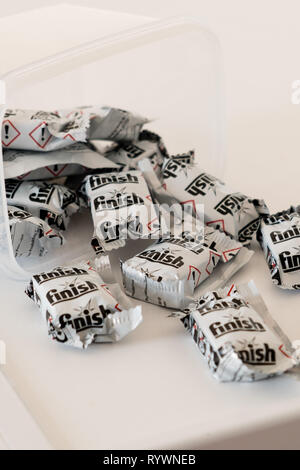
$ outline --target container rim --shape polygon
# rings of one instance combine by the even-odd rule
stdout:
[[[45,57],[45,59],[29,63],[25,66],[13,69],[6,73],[0,76],[0,81],[7,82],[12,79],[23,78],[36,72],[46,68],[50,69],[53,66],[57,67],[61,63],[73,61],[69,66],[74,68],[74,59],[85,56],[97,51],[105,51],[111,55],[119,52],[123,49],[133,48],[146,43],[184,32],[197,31],[205,35],[213,47],[216,54],[221,54],[221,49],[219,41],[216,35],[203,25],[196,17],[175,16],[160,20],[154,20],[143,25],[127,29],[119,33],[109,34],[94,40],[83,43],[81,46],[77,46],[67,49],[62,52]]]

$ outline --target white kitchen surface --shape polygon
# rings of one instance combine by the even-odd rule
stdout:
[[[45,327],[35,305],[23,295],[24,284],[6,281],[1,301],[5,308],[1,320],[1,337],[9,347],[7,351],[7,364],[2,369],[54,447],[79,448],[175,448],[185,446],[203,446],[212,439],[228,438],[232,432],[240,434],[244,432],[300,415],[300,382],[289,376],[251,384],[221,384],[213,379],[190,336],[178,320],[167,318],[167,311],[151,305],[143,304],[144,321],[138,329],[120,343],[94,346],[84,352],[58,345],[48,340]],[[293,340],[300,338],[299,301],[297,293],[283,292],[271,285],[267,268],[261,253],[257,253],[249,265],[235,279],[239,282],[254,279],[274,317]]]
[[[284,445],[299,448],[300,412],[300,382],[288,376],[252,384],[220,384],[212,378],[194,343],[178,321],[166,317],[166,311],[144,304],[144,323],[120,344],[94,346],[84,353],[52,344],[48,339],[37,309],[23,294],[24,285],[2,278],[0,336],[7,344],[7,365],[1,367],[54,448],[146,448],[219,447],[225,439],[237,446],[244,434],[251,434],[245,446],[250,446],[254,431],[270,446],[279,449],[283,442],[269,437],[284,425],[284,434],[291,437]],[[185,2],[185,8],[175,0],[171,12],[154,1],[150,12],[148,2],[128,2],[128,11],[132,12],[135,3],[137,13],[153,16],[176,14],[193,14],[204,19],[219,36],[224,50],[225,69],[227,77],[227,162],[226,179],[236,189],[257,197],[263,196],[272,210],[279,210],[299,201],[300,106],[292,105],[290,99],[292,81],[300,78],[300,67],[297,55],[300,33],[298,24],[299,8],[296,2],[253,2],[245,9],[245,2],[229,1],[223,2]],[[271,285],[268,269],[260,252],[236,278],[237,282],[254,279],[274,317],[292,340],[300,338],[299,294],[282,291]],[[264,435],[258,431],[269,425],[272,430]],[[0,447],[7,445],[2,437],[0,417]],[[110,1],[111,8],[121,2]],[[29,446],[24,434],[24,447]]]

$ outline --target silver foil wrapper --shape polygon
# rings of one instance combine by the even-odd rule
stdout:
[[[300,290],[300,206],[296,207],[292,207],[285,211],[263,218],[258,234],[258,238],[266,258],[270,271],[272,280],[275,285],[284,289]]]
[[[154,171],[159,178],[161,178],[161,171],[163,164],[164,158],[168,156],[166,148],[160,136],[147,130],[143,130],[139,135],[138,140],[136,141],[121,145],[106,154],[107,158],[121,166],[124,170],[139,169],[139,162],[144,159],[148,159],[150,162]]]
[[[86,142],[86,140],[108,140],[116,142],[125,142],[137,140],[142,127],[149,120],[125,110],[103,106],[77,107],[76,108],[52,111],[45,111],[14,109],[7,109],[2,124],[2,144],[4,148],[46,152],[65,148],[77,142]]]
[[[199,298],[188,307],[183,314],[173,314],[179,316],[185,326],[190,332],[200,351],[215,378],[223,382],[250,382],[265,379],[276,375],[280,375],[289,370],[299,363],[299,351],[294,348],[289,340],[271,316],[253,281],[246,285],[232,286],[213,292],[209,292]]]
[[[10,230],[14,255],[17,257],[44,256],[49,251],[64,244],[64,238],[52,228],[45,221],[33,216],[28,212],[13,206],[8,206],[8,214]]]
[[[126,110],[105,106],[102,107],[98,106],[94,106],[79,108],[83,113],[88,113],[90,118],[90,122],[87,134],[88,140],[106,140],[116,142],[129,142],[138,140],[139,135],[144,124],[150,121],[144,117]]]
[[[204,205],[206,223],[227,233],[245,245],[255,238],[259,225],[261,216],[269,213],[264,201],[250,198],[239,192],[234,192],[224,183],[217,178],[205,172],[198,163],[193,162],[193,152],[176,157],[166,159],[163,168],[163,185],[158,190],[162,199],[166,200],[169,197],[195,212],[197,205],[202,204]]]
[[[46,152],[66,147],[76,142],[84,142],[86,138],[87,129],[89,125],[89,114],[77,110],[69,111],[55,111],[51,112],[47,111],[26,110],[18,109],[7,109],[2,124],[2,144],[5,149],[16,149],[42,152]]]
[[[57,342],[81,349],[86,348],[92,343],[100,343],[115,342],[120,340],[136,328],[142,322],[141,306],[131,307],[118,285],[107,285],[89,263],[84,263],[73,266],[58,267],[49,272],[44,272],[34,275],[26,290],[27,295],[37,304],[48,329],[48,335]]]
[[[22,181],[29,180],[37,180],[54,179],[74,175],[85,174],[92,169],[97,169],[103,172],[118,171],[119,167],[117,164],[109,160],[103,155],[91,149],[87,144],[81,143],[77,143],[60,150],[55,150],[51,152],[45,152],[17,150],[4,150],[3,155],[4,175],[6,179],[16,178]]]
[[[7,201],[9,205],[13,205],[19,208],[29,212],[34,216],[46,221],[51,226],[53,226],[61,230],[65,230],[69,222],[71,216],[79,210],[79,206],[78,197],[75,192],[62,185],[54,184],[50,184],[40,181],[20,181],[15,179],[5,181],[6,195]]]
[[[205,291],[211,288],[216,288],[226,284],[234,273],[249,261],[253,253],[238,242],[232,239],[223,233],[210,227],[203,227],[203,234],[187,232],[168,238],[159,239],[147,249],[121,264],[124,288],[127,295],[168,308],[183,308],[190,302],[193,297],[195,289]]]
[[[146,239],[154,237],[159,229],[159,214],[154,206],[150,192],[146,182],[141,172],[136,170],[126,171],[128,172],[104,174],[94,174],[86,178],[85,193],[89,200],[94,224],[94,236],[92,244],[96,252],[99,253],[125,246],[127,238],[132,238],[137,239],[141,238]]]

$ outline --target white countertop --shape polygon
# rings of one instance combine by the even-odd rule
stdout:
[[[274,429],[280,424],[300,417],[300,382],[288,376],[251,384],[220,384],[212,378],[194,343],[179,321],[167,318],[167,312],[151,305],[143,304],[144,322],[138,329],[119,344],[92,347],[84,353],[55,345],[49,341],[37,310],[23,294],[24,284],[2,279],[1,290],[2,309],[0,338],[7,343],[7,365],[0,368],[8,377],[53,447],[62,448],[161,448],[204,447],[233,436],[236,443],[242,434],[271,425]],[[300,107],[290,103],[291,82],[300,76],[296,45],[299,41],[300,32],[292,12],[281,23],[281,35],[273,18],[245,20],[241,15],[237,19],[233,13],[225,24],[221,22],[221,12],[215,21],[225,48],[228,108],[227,124],[228,146],[228,161],[225,178],[235,188],[247,194],[265,198],[272,211],[277,211],[299,202],[300,139],[299,135]],[[273,316],[292,340],[300,338],[299,294],[280,290],[271,284],[269,273],[262,254],[258,252],[246,268],[236,276],[236,282],[254,279]],[[291,437],[291,442],[297,445],[300,424]],[[236,34],[241,40],[237,46]]]
[[[52,343],[47,337],[46,330],[37,308],[23,295],[24,283],[5,282],[5,292],[1,294],[2,305],[6,306],[6,317],[1,319],[1,337],[7,344],[7,365],[1,367],[54,447],[81,448],[177,448],[206,445],[211,439],[220,439],[233,433],[241,433],[296,416],[300,416],[300,383],[289,376],[251,384],[221,384],[213,379],[194,342],[178,320],[167,318],[167,311],[151,305],[143,304],[144,321],[140,327],[118,344],[96,345],[84,352]],[[261,253],[257,253],[248,266],[236,278],[237,282],[254,279],[274,317],[292,339],[300,338],[299,301],[297,293],[283,292],[271,285],[268,270]]]

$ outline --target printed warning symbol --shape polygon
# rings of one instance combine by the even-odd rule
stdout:
[[[71,141],[76,142],[76,139],[69,133],[64,136],[64,140],[68,139],[67,138],[71,139]]]
[[[206,267],[206,271],[208,275],[212,275],[211,274],[213,270],[217,264],[219,260],[220,257],[221,259],[221,255],[220,255],[215,252],[210,251],[210,255],[208,263]]]
[[[17,128],[12,124],[10,120],[4,120],[2,126],[2,143],[4,147],[9,147],[21,134]]]
[[[33,172],[30,171],[17,177],[18,180],[21,180],[28,176],[29,176],[29,174]]]
[[[148,222],[147,227],[149,231],[152,231],[158,228],[159,228],[159,227],[158,223],[154,223],[159,221],[158,217],[157,217],[152,220]]]
[[[197,213],[195,200],[191,199],[193,200],[189,200],[180,202],[180,203],[188,213],[193,214],[193,213]]]
[[[201,273],[195,266],[191,265],[189,267],[189,271],[188,280],[193,280],[194,284],[195,288],[196,287],[199,285],[201,276]]]
[[[211,221],[206,223],[207,226],[211,226],[211,225],[215,227],[215,228],[224,232],[226,231],[225,228],[225,224],[224,219],[219,219],[217,220]]]
[[[48,130],[47,128],[47,124],[46,122],[42,122],[32,130],[29,134],[30,137],[35,143],[38,147],[43,149],[46,147],[50,140],[52,136]]]
[[[229,261],[230,258],[235,256],[236,254],[236,252],[240,251],[240,247],[236,248],[224,251],[223,254],[225,261]]]
[[[68,165],[69,164],[61,164],[63,165],[59,165],[47,166],[46,168],[52,175],[56,177],[60,175]]]

